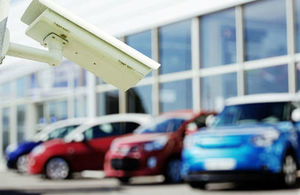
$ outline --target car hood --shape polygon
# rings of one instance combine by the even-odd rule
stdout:
[[[207,128],[200,131],[194,134],[195,140],[195,144],[200,147],[207,148],[218,148],[239,147],[250,142],[253,137],[261,135],[261,136],[278,138],[281,132],[288,129],[287,125],[293,125],[290,123],[284,124],[278,124],[274,125],[268,124],[243,125],[237,126],[231,126],[212,128]]]
[[[22,142],[15,146],[11,146],[11,149],[9,146],[5,151],[6,155],[8,155],[12,153],[25,153],[30,152],[33,148],[41,143],[42,142],[29,141],[26,141]]]
[[[161,138],[161,137],[165,137],[169,138],[170,137],[170,133],[150,133],[146,134],[133,134],[121,137],[114,140],[114,144],[118,145],[129,144],[133,144],[149,142],[154,141]]]
[[[202,135],[200,136],[207,135],[224,135],[222,136],[229,135],[254,135],[263,134],[272,131],[276,131],[280,133],[288,130],[293,125],[289,122],[281,122],[283,123],[273,124],[256,124],[248,125],[228,126],[218,127],[204,128],[194,134],[197,135]]]

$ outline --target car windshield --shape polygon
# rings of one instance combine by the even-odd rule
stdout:
[[[178,129],[185,120],[186,119],[180,118],[160,118],[147,125],[142,126],[135,130],[134,133],[140,134],[153,133],[159,133],[174,132]]]
[[[222,112],[217,116],[213,124],[216,127],[220,126],[237,125],[245,124],[266,123],[275,123],[281,121],[285,121],[289,119],[289,104],[286,102],[280,102],[278,103],[260,103],[250,104],[236,105],[226,106]]]
[[[50,133],[48,135],[48,140],[60,138],[63,138],[79,126],[80,125],[69,125],[71,126],[67,126],[56,129]]]

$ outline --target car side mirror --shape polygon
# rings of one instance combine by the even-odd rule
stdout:
[[[75,134],[73,141],[76,142],[84,142],[85,140],[84,135],[80,133],[76,135]]]
[[[192,122],[188,124],[186,128],[185,134],[188,135],[193,133],[197,131],[198,129],[198,127],[196,123],[194,122]]]
[[[291,115],[291,118],[293,122],[300,122],[300,108],[298,108],[294,110]]]
[[[215,115],[210,115],[208,116],[207,117],[205,123],[207,127],[213,126],[212,125],[215,119]]]

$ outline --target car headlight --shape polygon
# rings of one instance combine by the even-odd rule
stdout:
[[[144,150],[148,152],[162,150],[165,146],[168,140],[168,138],[164,136],[165,137],[162,137],[151,142],[145,143],[144,146]]]
[[[261,135],[257,135],[253,137],[252,138],[251,140],[254,145],[260,147],[266,147],[272,145],[274,141],[276,141],[279,137],[279,133],[274,131],[270,131],[270,132],[265,133]]]
[[[40,154],[44,152],[45,150],[45,146],[41,145],[40,145],[36,147],[32,150],[32,154],[35,156]]]
[[[184,140],[184,148],[189,148],[194,146],[195,144],[195,137],[192,135],[188,136],[186,136]]]

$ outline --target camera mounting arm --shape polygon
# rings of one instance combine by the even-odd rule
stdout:
[[[48,47],[48,51],[18,44],[14,43],[9,43],[8,49],[7,51],[7,55],[16,57],[23,58],[36,61],[43,62],[47,63],[52,66],[56,66],[60,64],[62,62],[63,56],[63,46],[67,44],[67,41],[63,39],[57,35],[53,33],[50,33],[49,35],[45,37],[43,45],[44,46]]]

